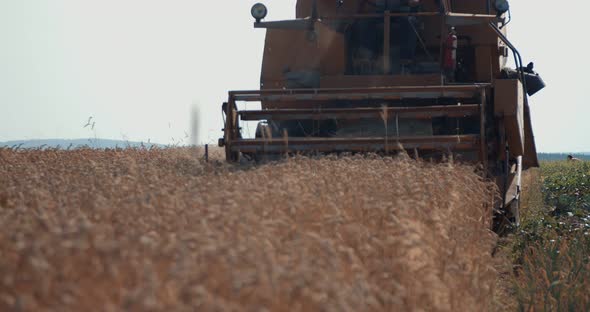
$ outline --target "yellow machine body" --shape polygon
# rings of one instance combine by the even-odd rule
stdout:
[[[533,72],[525,72],[520,55],[507,37],[507,13],[498,10],[497,1],[487,0],[298,0],[296,7],[296,20],[262,22],[263,17],[257,17],[254,27],[266,29],[266,34],[259,90],[231,92],[223,108],[226,117],[224,135],[219,144],[225,147],[228,161],[236,161],[241,157],[260,159],[270,155],[305,153],[372,152],[386,154],[404,150],[421,158],[437,158],[450,153],[465,161],[481,163],[504,191],[506,207],[519,197],[520,171],[538,165],[527,93],[532,93],[526,84]],[[254,138],[244,138],[241,132],[240,121],[261,121]],[[261,109],[255,111],[239,110],[237,102],[261,102]],[[509,57],[513,57],[518,67],[507,74],[506,67]]]

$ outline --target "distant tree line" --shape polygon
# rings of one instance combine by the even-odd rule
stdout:
[[[539,152],[538,157],[540,161],[562,161],[567,160],[568,156],[571,155],[578,159],[590,161],[590,154],[584,154],[580,153],[576,154],[575,153],[571,154],[567,153],[540,153]]]

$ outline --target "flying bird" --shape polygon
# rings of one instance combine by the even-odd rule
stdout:
[[[92,125],[91,122],[91,121],[93,117],[91,115],[88,119],[87,123],[82,127],[85,128]]]

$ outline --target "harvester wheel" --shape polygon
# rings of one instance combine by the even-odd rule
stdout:
[[[267,137],[267,133],[271,133],[269,127],[267,123],[263,122],[259,122],[257,125],[257,127],[255,133],[255,138],[257,139],[261,139]]]
[[[240,154],[237,152],[232,152],[229,145],[226,144],[225,148],[226,160],[234,163],[239,161],[240,159]]]
[[[255,136],[256,139],[272,140],[276,135],[275,131],[273,131],[273,127],[266,122],[259,122],[256,129]],[[266,153],[264,152],[258,152],[252,155],[254,160],[259,163],[263,163],[278,160],[281,158],[280,155]]]

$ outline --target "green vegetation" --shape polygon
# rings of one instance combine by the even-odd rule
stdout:
[[[512,252],[515,264],[515,285],[520,311],[590,311],[590,162],[543,162],[540,171],[529,172],[525,180],[526,194],[523,198],[523,218],[522,227],[512,242]]]
[[[561,162],[557,163],[543,163],[542,174],[544,178],[543,191],[547,203],[550,207],[554,208],[557,215],[561,215],[567,213],[573,213],[579,217],[586,217],[590,211],[590,162],[570,162],[568,163]]]

